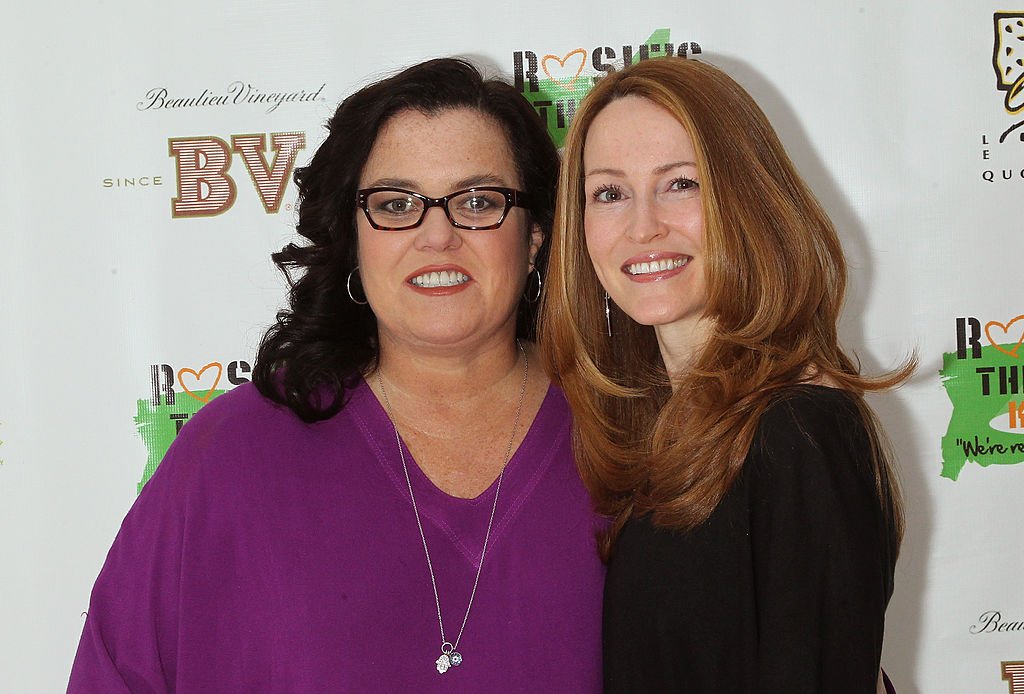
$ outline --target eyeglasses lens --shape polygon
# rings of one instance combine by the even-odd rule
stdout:
[[[399,191],[378,191],[368,195],[366,206],[370,216],[374,223],[381,226],[391,228],[402,228],[417,225],[424,211],[424,203],[419,199]]]

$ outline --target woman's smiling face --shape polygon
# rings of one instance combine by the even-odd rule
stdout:
[[[489,339],[511,340],[514,336],[517,308],[530,267],[543,239],[539,229],[528,230],[528,211],[512,206],[499,229],[469,230],[453,227],[442,208],[428,208],[420,226],[402,231],[374,230],[362,212],[357,212],[360,277],[365,294],[376,316],[381,338],[421,347],[458,346]],[[407,189],[436,199],[477,185],[523,189],[504,131],[492,118],[472,109],[456,109],[428,115],[417,111],[402,111],[391,118],[379,133],[360,178],[359,189],[379,187]]]
[[[673,115],[651,101],[637,96],[625,96],[609,103],[593,120],[587,134],[583,157],[586,203],[584,221],[587,248],[599,279],[615,303],[638,323],[694,333],[706,307],[703,249],[704,218],[695,149],[687,131]]]

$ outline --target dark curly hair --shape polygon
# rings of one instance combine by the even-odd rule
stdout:
[[[343,101],[327,123],[328,136],[315,153],[309,165],[294,172],[299,195],[297,232],[309,243],[290,243],[271,257],[290,283],[289,308],[279,312],[259,345],[252,382],[265,397],[286,406],[307,423],[331,418],[346,404],[346,391],[354,388],[362,374],[376,367],[378,356],[377,322],[369,306],[354,304],[347,295],[346,278],[357,264],[356,199],[359,180],[381,127],[393,116],[408,109],[431,115],[458,108],[470,108],[494,119],[504,129],[523,187],[528,196],[530,223],[540,225],[545,237],[534,264],[543,277],[545,271],[559,161],[558,154],[541,120],[525,98],[506,82],[484,78],[476,67],[461,59],[444,58],[423,62],[357,91]],[[517,337],[534,338],[536,319],[535,306],[521,300],[517,318]]]

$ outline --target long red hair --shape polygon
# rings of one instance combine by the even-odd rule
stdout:
[[[766,117],[746,91],[720,69],[694,60],[668,58],[643,61],[603,78],[582,102],[567,135],[559,183],[550,262],[539,331],[548,366],[564,390],[575,414],[576,448],[581,473],[601,511],[618,519],[606,549],[624,520],[632,513],[651,513],[656,525],[686,530],[703,522],[718,505],[741,471],[760,418],[786,386],[824,380],[852,394],[873,445],[873,465],[879,501],[897,543],[904,525],[899,490],[880,428],[862,394],[891,388],[907,378],[916,364],[913,357],[893,372],[876,378],[861,376],[858,366],[838,345],[837,324],[843,304],[847,271],[841,244],[830,220],[795,168]],[[606,336],[603,290],[587,255],[583,223],[585,204],[583,157],[588,130],[596,115],[613,100],[629,95],[645,98],[672,114],[689,133],[696,151],[705,224],[703,241],[708,316],[713,332],[685,374],[673,374],[674,391],[670,386],[652,327],[640,325],[613,307],[613,336]]]

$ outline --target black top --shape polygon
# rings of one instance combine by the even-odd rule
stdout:
[[[885,608],[892,591],[896,544],[887,532],[875,490],[867,434],[852,399],[840,390],[817,386],[796,386],[763,414],[740,477],[705,523],[685,534],[654,528],[647,517],[630,520],[616,543],[606,579],[604,617],[604,671],[606,692],[670,692],[740,694],[870,693],[875,691],[882,643]]]

